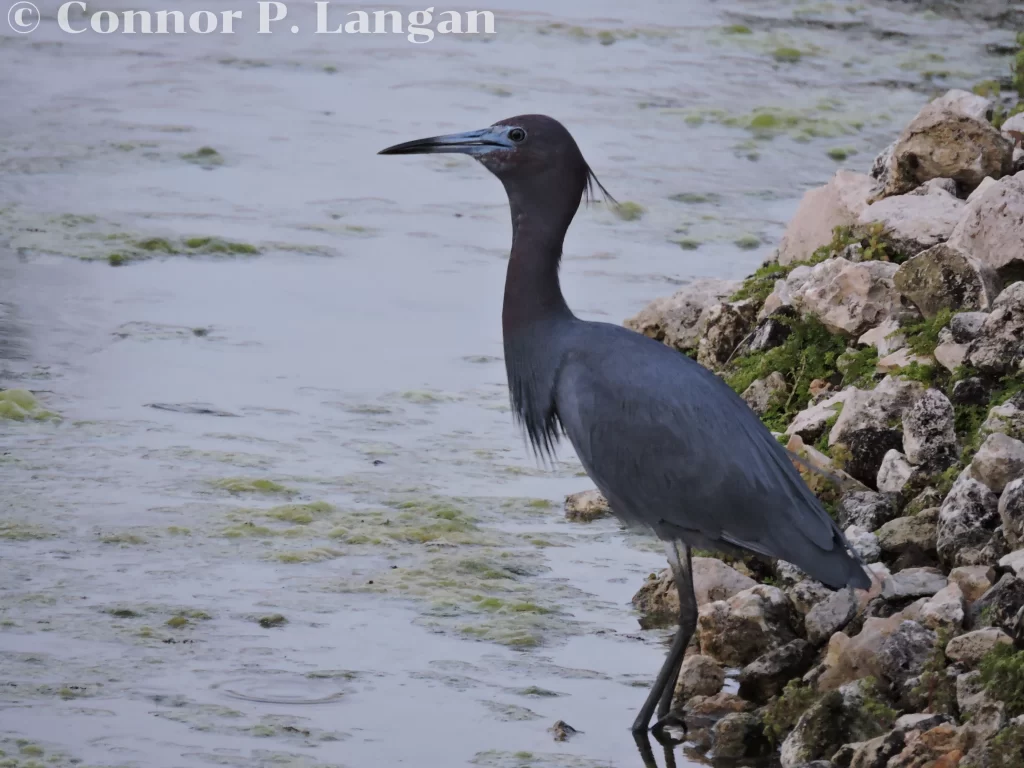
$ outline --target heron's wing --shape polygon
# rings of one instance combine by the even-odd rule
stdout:
[[[845,538],[794,468],[785,451],[742,400],[716,376],[661,345],[667,356],[646,345],[637,353],[626,344],[614,365],[585,355],[565,361],[557,386],[558,414],[566,432],[591,476],[625,517],[639,520],[662,532],[678,529],[684,541],[688,530],[700,535],[695,538],[737,546],[794,563],[821,581],[837,587],[851,582],[866,583],[866,576],[846,550]]]

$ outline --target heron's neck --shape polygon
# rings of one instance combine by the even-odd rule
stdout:
[[[515,334],[540,322],[573,318],[565,301],[561,291],[558,273],[565,233],[571,219],[560,221],[550,219],[536,208],[525,208],[512,203],[513,240],[506,278],[502,319],[504,335],[507,341]]]

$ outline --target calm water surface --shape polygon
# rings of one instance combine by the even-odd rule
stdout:
[[[933,91],[1001,74],[1006,64],[984,49],[1011,34],[880,6],[783,2],[505,2],[496,4],[495,38],[441,38],[420,47],[394,36],[257,35],[244,23],[233,37],[63,36],[50,15],[33,36],[0,35],[0,386],[30,388],[62,421],[0,422],[0,750],[23,759],[98,766],[638,766],[628,727],[662,658],[666,633],[640,630],[628,598],[663,559],[657,546],[604,521],[581,527],[561,521],[562,496],[590,486],[567,445],[553,468],[538,467],[511,424],[502,366],[499,311],[510,230],[502,187],[469,158],[379,158],[375,151],[399,140],[483,126],[519,112],[548,112],[566,123],[607,188],[646,211],[628,222],[599,204],[581,213],[567,241],[563,283],[569,302],[582,316],[616,322],[696,276],[742,277],[770,251],[802,192],[844,165],[861,171]],[[560,718],[582,732],[558,744],[547,729]],[[311,20],[312,5],[295,2],[291,13]],[[185,1],[185,9],[240,7]],[[679,766],[699,760],[680,751]]]

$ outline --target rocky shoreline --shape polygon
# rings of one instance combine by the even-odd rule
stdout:
[[[683,668],[676,697],[697,746],[714,758],[778,758],[784,768],[1006,768],[1024,766],[1024,147],[1024,107],[963,91],[951,91],[928,104],[875,162],[870,176],[841,170],[824,186],[806,193],[776,252],[754,275],[739,283],[704,279],[654,302],[624,324],[696,359],[725,378],[789,449],[837,479],[800,469],[876,577],[872,590],[832,592],[786,562],[695,557],[699,626]],[[633,599],[645,622],[674,621],[678,601],[668,570],[650,578]],[[601,513],[602,501],[593,490],[567,499],[567,517],[586,521]],[[738,678],[738,692],[723,692],[726,676]]]

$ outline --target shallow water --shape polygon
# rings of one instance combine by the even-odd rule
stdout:
[[[547,112],[565,121],[611,193],[646,208],[643,218],[626,222],[600,205],[582,212],[567,241],[563,284],[580,315],[617,321],[694,276],[743,276],[770,251],[803,190],[826,179],[837,165],[828,150],[856,150],[844,165],[862,170],[933,90],[1001,75],[1005,64],[983,49],[1011,34],[879,7],[777,2],[506,3],[493,40],[441,38],[420,47],[391,36],[324,38],[309,34],[166,39],[61,35],[50,22],[29,38],[0,33],[0,384],[30,389],[63,420],[0,421],[0,590],[0,749],[21,759],[109,766],[639,766],[627,728],[661,660],[665,631],[640,631],[628,598],[663,561],[657,546],[604,520],[584,527],[560,520],[563,496],[590,486],[567,445],[554,468],[538,467],[510,422],[501,358],[499,307],[510,228],[500,185],[466,158],[379,158],[375,150],[399,140],[483,126],[517,112]],[[559,744],[547,729],[559,718],[582,732]],[[805,52],[798,62],[779,62],[772,53],[788,46]]]

